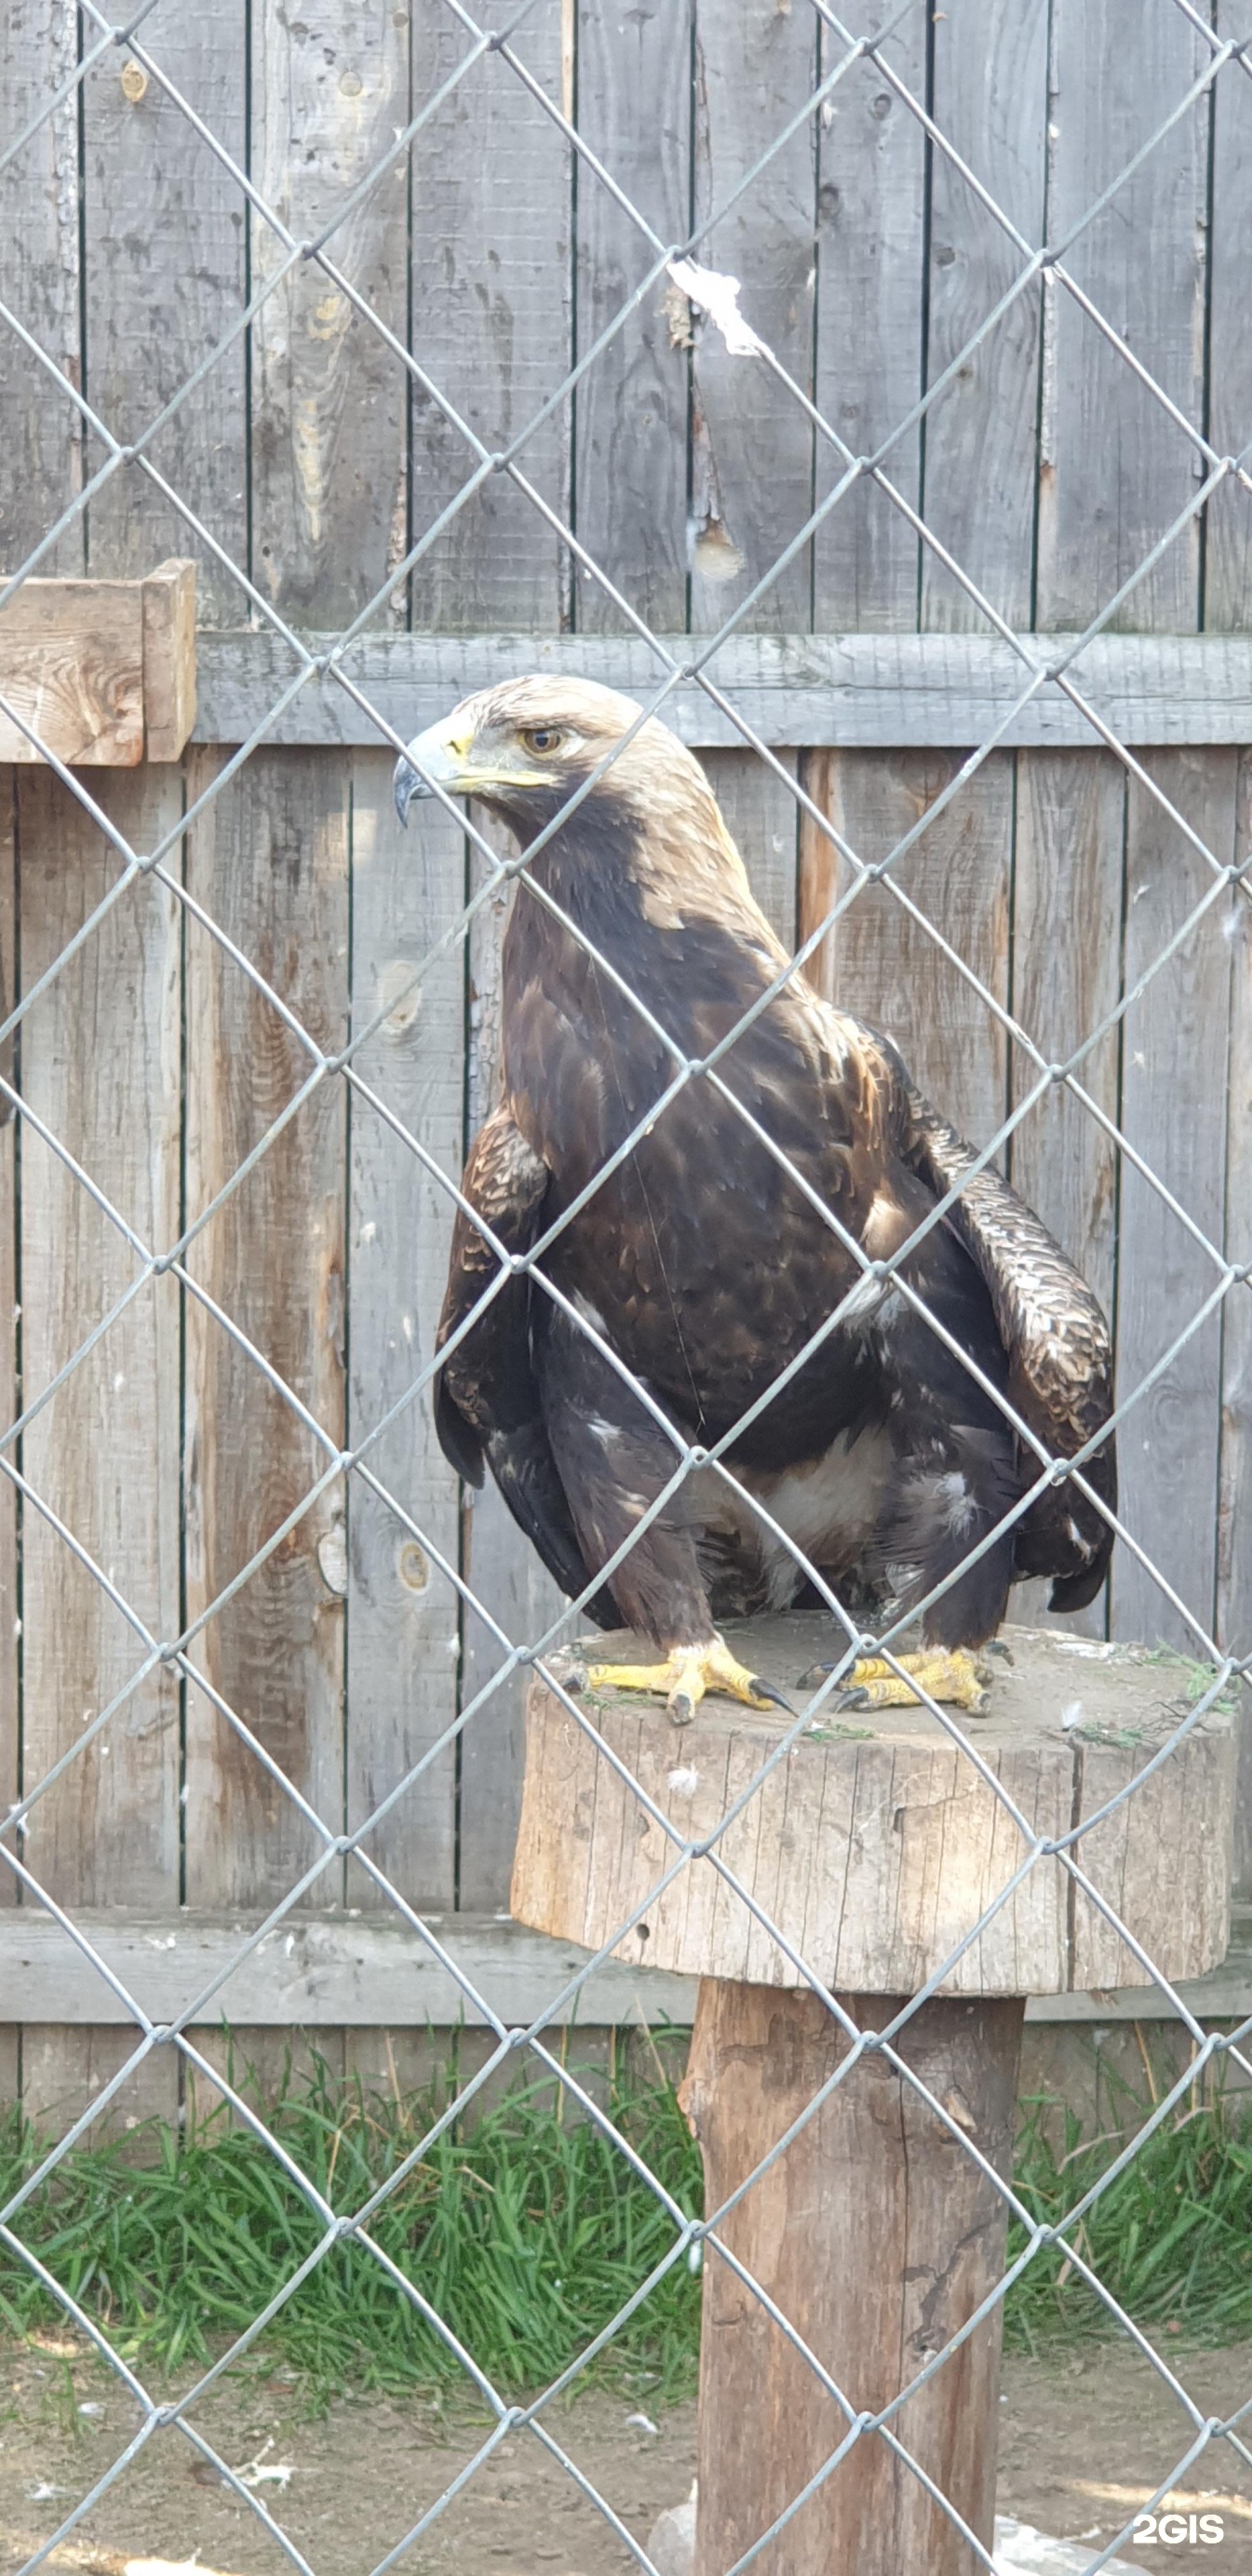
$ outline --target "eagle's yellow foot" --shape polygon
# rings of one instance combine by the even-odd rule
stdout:
[[[899,1655],[895,1661],[931,1698],[978,1713],[985,1707],[989,1672],[969,1650],[931,1648]],[[920,1693],[900,1678],[885,1658],[864,1658],[855,1663],[838,1698],[840,1707],[877,1707],[915,1703]]]
[[[679,1727],[690,1723],[700,1702],[710,1692],[721,1693],[757,1710],[776,1705],[792,1715],[790,1705],[776,1689],[742,1667],[719,1638],[708,1645],[674,1648],[664,1663],[653,1665],[592,1665],[587,1678],[592,1689],[641,1690],[664,1697],[669,1718]]]

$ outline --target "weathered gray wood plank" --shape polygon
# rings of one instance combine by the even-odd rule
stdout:
[[[815,400],[824,417],[856,454],[870,453],[914,406],[922,383],[925,143],[923,129],[875,65],[864,64],[835,87],[823,111],[818,138]],[[838,503],[814,540],[814,623],[819,627],[896,628],[917,622],[918,539],[903,515],[875,486],[862,482]],[[887,40],[886,55],[915,96],[925,97],[925,12],[917,7]],[[914,507],[919,499],[919,441],[915,430],[890,451],[884,471]],[[846,469],[833,446],[819,434],[816,443],[816,498],[822,499]],[[822,71],[827,73],[847,49],[831,30],[822,28]]]
[[[975,1144],[983,1144],[1004,1119],[1006,1094],[1006,1040],[999,1022],[923,930],[901,908],[885,884],[865,889],[835,927],[834,994],[839,1006],[893,1038],[920,1084],[957,1128]],[[898,864],[898,882],[1001,1002],[1008,991],[1008,905],[1013,789],[1012,760],[996,753]],[[952,761],[904,751],[889,761],[861,752],[826,755],[826,811],[864,863],[882,860],[949,782]],[[817,918],[825,905],[809,907],[801,874],[801,927]],[[847,877],[838,860],[833,892],[841,892]],[[813,864],[807,835],[801,861]]]
[[[77,114],[72,95],[0,174],[0,294],[74,387],[81,383]],[[49,528],[82,485],[82,452],[77,411],[3,324],[0,375],[0,563],[11,573]],[[77,26],[74,15],[57,0],[11,0],[0,19],[0,94],[5,102],[7,136],[20,130],[72,72],[76,58]],[[85,531],[81,516],[39,567],[43,573],[71,575],[85,567]],[[103,459],[94,449],[93,470]]]
[[[710,676],[767,744],[892,749],[973,747],[1006,720],[1028,682],[1028,669],[1007,645],[984,634],[874,634],[733,636],[720,650]],[[648,700],[666,675],[655,653],[635,637],[512,633],[457,636],[419,633],[373,638],[353,651],[350,673],[379,715],[404,741],[472,691],[533,670],[583,676]],[[1246,637],[1113,634],[1095,639],[1073,668],[1072,681],[1125,744],[1241,743],[1252,739],[1252,639]],[[193,739],[233,743],[245,740],[293,676],[290,650],[265,633],[206,634],[199,638],[198,710]],[[334,679],[311,681],[274,724],[275,743],[378,745],[379,728]],[[1045,682],[1003,735],[1006,746],[1098,748],[1101,737],[1055,682]],[[661,708],[662,720],[692,745],[736,749],[743,734],[696,683],[678,683]],[[681,665],[690,649],[686,637],[669,636],[666,645]],[[1064,645],[1064,637],[1037,638],[1041,659]],[[312,649],[328,649],[334,638],[312,636]]]
[[[1119,989],[1126,778],[1112,754],[1018,754],[1013,926],[1013,1010],[1046,1057],[1061,1060],[1115,1007]],[[1043,1218],[1099,1297],[1111,1322],[1114,1314],[1117,1187],[1117,1150],[1092,1116],[1064,1087],[1047,1091],[1011,1139],[1009,1169],[1014,1185]],[[1117,1115],[1119,1041],[1115,1029],[1085,1060],[1078,1077],[1109,1116]],[[1046,1625],[1046,1582],[1015,1592],[1014,1616]],[[1031,1088],[1037,1069],[1016,1050],[1010,1068],[1015,1103]],[[1106,1606],[1104,1594],[1072,1623],[1091,1635],[1104,1635]]]
[[[45,2137],[65,2134],[133,2052],[140,2036],[132,2023],[129,2030],[108,2026],[65,2028],[54,2022],[30,2022],[21,2031],[22,2105],[24,2115]],[[178,2108],[179,2066],[176,2052],[167,2047],[151,2050],[87,2134],[93,2144],[124,2133],[128,2125],[153,2116],[174,2125]]]
[[[1199,469],[1195,450],[1063,287],[1053,285],[1046,304],[1038,547],[1038,624],[1047,628],[1085,620],[1112,596],[1194,492]],[[1065,254],[1066,267],[1172,399],[1198,424],[1203,402],[1204,278],[1208,110],[1203,100],[1164,140]],[[1136,0],[1058,0],[1052,14],[1053,90],[1050,102],[1049,236],[1058,240],[1177,105],[1208,53],[1180,11],[1141,10]],[[1194,521],[1119,612],[1122,627],[1188,630],[1197,621],[1199,534]]]
[[[799,811],[795,798],[755,752],[746,747],[739,751],[710,751],[703,755],[702,764],[748,873],[754,896],[788,949],[795,946]],[[793,751],[781,755],[791,777],[797,775],[798,755]]]
[[[177,905],[153,880],[143,880],[120,902],[24,1021],[21,1054],[23,1095],[147,1244],[162,1248],[178,1235],[181,999]],[[179,1297],[174,1281],[151,1281],[31,1425],[22,1444],[24,1472],[157,1638],[177,1634],[179,1623]],[[179,1691],[174,1673],[152,1674],[33,1811],[21,1852],[41,1883],[70,1906],[135,1904],[168,1913],[179,1902]],[[141,1641],[49,1524],[28,1503],[22,1539],[23,1786],[28,1792],[144,1659]],[[135,1276],[135,1256],[64,1165],[27,1124],[22,1135],[20,1241],[25,1401],[33,1399]],[[20,773],[18,812],[23,985],[33,984],[118,874],[119,858],[47,770]],[[24,2034],[23,2087],[28,2117],[73,2119],[126,2052],[119,2034],[46,2028]],[[178,819],[182,786],[176,770],[152,768],[100,777],[100,803],[140,851]],[[122,2113],[176,2105],[176,2069],[166,2064],[130,2092]]]
[[[1112,755],[1018,755],[1014,923],[1013,1010],[1042,1052],[1052,1060],[1065,1057],[1102,1021],[1118,1000],[1126,775]],[[1090,1114],[1062,1086],[1051,1089],[1012,1136],[1011,1166],[1014,1183],[1049,1226],[1112,1315],[1116,1214],[1116,1149]],[[1116,1117],[1118,1037],[1114,1029],[1084,1061],[1077,1076],[1107,1114]],[[1013,1100],[1030,1090],[1038,1070],[1016,1050],[1013,1061]]]
[[[924,514],[933,531],[1011,624],[1028,624],[1032,606],[1041,287],[1037,280],[1006,313],[929,413],[926,424]],[[933,114],[939,127],[1031,245],[1043,241],[1045,217],[1048,12],[1013,0],[974,0],[974,5],[935,14]],[[932,165],[927,379],[932,383],[959,352],[1019,273],[1025,258],[938,147]],[[922,547],[922,624],[934,627],[983,628],[982,613],[929,549]]]
[[[81,1917],[83,1931],[132,1994],[157,2018],[176,2017],[232,1962],[241,1962],[205,2010],[206,2024],[230,2023],[238,2049],[246,2054],[244,2032],[263,2031],[272,2047],[275,2033],[294,2026],[325,2032],[464,2023],[479,2030],[488,2026],[467,1985],[513,2025],[535,2019],[584,1962],[585,1952],[482,1911],[454,1912],[449,1907],[424,1916],[465,1981],[446,1971],[421,1937],[394,1916],[293,1913],[242,1959],[250,1926],[246,1918],[184,1911],[173,1930],[158,1916],[87,1910]],[[83,1955],[48,1914],[31,1906],[0,1927],[0,2029],[19,2015],[78,2028],[96,2020],[118,2028],[124,2009]],[[644,1975],[611,1960],[558,2015],[556,2025],[689,2019],[694,1992],[688,1981],[662,1973]]]
[[[354,1059],[363,1077],[454,1180],[461,1174],[464,1071],[464,967],[456,947],[411,990],[408,978],[462,907],[465,836],[438,808],[427,807],[404,843],[395,813],[388,755],[362,751],[352,756],[352,963],[354,1031],[387,1009],[382,1025]],[[458,1596],[423,1547],[375,1494],[354,1477],[348,1492],[347,1620],[348,1826],[353,1830],[456,1718],[459,1623]],[[451,1200],[374,1108],[355,1093],[350,1105],[348,1283],[348,1442],[355,1448],[403,1394],[431,1355],[444,1285],[453,1211]],[[450,1904],[455,1886],[456,1760],[449,1748],[364,1846],[411,1899]],[[438,1447],[427,1390],[369,1451],[369,1464],[448,1562],[458,1565],[459,1488]],[[366,1907],[384,1901],[364,1871],[350,1871],[350,1901]]]
[[[102,58],[84,82],[87,363],[92,402],[122,441],[136,437],[229,329],[245,302],[245,209],[241,191],[155,78],[115,47]],[[244,343],[241,337],[222,356],[151,448],[152,460],[241,567],[247,566],[248,529]],[[197,564],[198,615],[203,622],[235,623],[248,612],[242,589],[136,466],[116,476],[90,511],[90,557],[93,573],[142,574],[170,555],[190,556]],[[241,167],[245,159],[246,16],[243,0],[216,0],[216,6],[157,16],[150,31],[153,57]]]
[[[663,277],[594,363],[575,395],[575,525],[578,536],[636,611],[656,630],[686,623],[688,363],[685,305]],[[664,244],[681,240],[687,231],[690,185],[692,0],[647,0],[624,15],[582,1],[578,21],[577,128]],[[580,173],[577,245],[577,355],[591,347],[657,256],[652,245],[593,176]],[[574,622],[581,631],[614,631],[625,622],[591,577],[575,569]]]
[[[696,632],[718,627],[737,600],[768,570],[800,528],[812,508],[813,430],[801,407],[759,358],[731,356],[712,322],[697,322],[693,354],[691,623]],[[766,0],[696,0],[693,200],[697,225],[710,217],[815,89],[817,78],[816,19]],[[815,120],[807,120],[698,246],[699,262],[740,279],[744,315],[807,394],[813,391]],[[768,590],[752,613],[753,626],[774,630],[811,624],[811,566],[807,547]]]
[[[1252,1651],[1252,1398],[1252,1285],[1234,1290],[1226,1304],[1222,1334],[1221,1461],[1218,1525],[1217,1637],[1227,1650],[1242,1655]],[[1252,1261],[1252,897],[1231,897],[1231,1004],[1226,1196],[1226,1255],[1233,1263]],[[1252,1885],[1252,1686],[1245,1684],[1242,1705],[1241,1770],[1236,1815],[1235,1885]],[[1245,753],[1239,763],[1236,855],[1243,859],[1252,849],[1252,759]]]
[[[152,879],[132,887],[26,1017],[21,1054],[23,1097],[150,1247],[176,1240],[179,1198],[179,935],[175,901]],[[23,1440],[24,1472],[157,1638],[178,1634],[179,1309],[175,1283],[151,1280],[31,1425]],[[178,1868],[178,1687],[174,1674],[158,1670],[82,1753],[32,1815],[24,1854],[44,1885],[68,1902],[176,1904]],[[29,1790],[143,1661],[143,1643],[53,1529],[28,1505],[23,1536],[23,1786]],[[33,1401],[136,1275],[136,1257],[58,1156],[27,1123],[21,1141],[21,1265],[25,1402]],[[23,986],[34,984],[118,874],[119,858],[48,771],[22,773],[18,794]],[[140,850],[178,819],[181,781],[167,768],[102,776],[99,800]]]
[[[187,878],[193,893],[327,1049],[343,1045],[348,1019],[348,777],[343,763],[305,754],[258,752],[188,835]],[[341,1446],[344,1422],[345,1086],[326,1080],[190,1248],[189,1268]],[[333,1485],[196,1641],[197,1663],[335,1831],[343,1809],[343,1490]],[[198,1298],[186,1298],[186,1588],[188,1616],[197,1618],[296,1506],[325,1466],[325,1452]],[[286,1106],[311,1067],[307,1053],[206,930],[188,921],[186,1187],[189,1218],[202,1210]],[[236,1904],[280,1895],[320,1846],[287,1799],[200,1691],[187,1691],[186,1883],[189,1902]],[[216,756],[190,758],[189,793],[201,793]]]
[[[17,1792],[19,1773],[19,1670],[18,1500],[15,1489],[6,1477],[0,1479],[0,1798],[8,1808]],[[18,1371],[16,1159],[17,1116],[10,1102],[0,1095],[0,1435],[11,1427],[20,1408]],[[7,1017],[16,997],[16,780],[13,773],[0,771],[0,1021]],[[16,1883],[7,1865],[0,1860],[0,1909],[16,1901]],[[13,1082],[15,1050],[11,1039],[0,1048],[0,1075]]]
[[[404,553],[406,515],[406,370],[369,323],[315,261],[298,262],[262,309],[253,328],[252,488],[254,571],[257,583],[290,618],[345,623],[369,600]],[[360,0],[313,0],[296,18],[268,7],[252,13],[253,175],[266,201],[297,236],[320,234],[391,143],[406,117],[409,79],[408,19],[404,10],[372,10]],[[394,333],[405,337],[407,248],[406,169],[401,159],[356,206],[330,238],[327,255]],[[286,254],[270,226],[252,215],[252,290],[274,274]]]
[[[553,122],[503,59],[494,53],[477,63],[420,138],[413,156],[412,346],[415,356],[489,450],[503,447],[525,427],[568,372],[572,350],[569,148]],[[414,568],[410,592],[413,624],[460,632],[496,621],[549,629],[567,622],[569,559],[556,534],[509,478],[500,475],[481,488]],[[430,397],[415,387],[412,398],[412,524],[414,541],[434,522],[478,465],[474,452]],[[421,0],[413,22],[414,99],[430,96],[467,51],[464,31],[438,0]],[[563,521],[569,516],[569,405],[557,409],[525,447],[519,464]],[[533,12],[512,41],[529,69],[558,103],[563,97],[562,13],[552,5]],[[427,243],[438,244],[437,256],[421,255]]]
[[[282,2031],[315,2030],[321,2048],[343,2029],[350,2057],[377,2064],[368,2035],[391,2029],[401,2083],[416,2031],[451,2032],[462,2016],[470,2032],[488,2028],[460,1981],[442,1969],[420,1937],[392,1918],[292,1915],[238,1969],[222,1992],[239,2065],[248,2059],[261,2032],[272,2049]],[[184,1913],[171,1936],[166,1918],[87,1910],[78,1916],[86,1936],[155,2016],[173,2017],[236,1958],[253,1926],[246,1916]],[[497,1917],[451,1911],[425,1918],[466,1979],[509,2025],[526,2024],[541,2013],[588,1956],[576,1946]],[[120,2007],[57,1925],[37,1908],[25,1908],[0,1923],[0,2047],[16,2010],[42,2014],[68,2034],[103,2012],[101,2030],[121,2046]],[[558,2029],[576,2020],[585,2033],[606,2025],[691,2023],[697,1983],[690,1978],[609,1959],[554,2019]],[[1097,1994],[1052,1994],[1029,1999],[1026,2018],[1037,2023],[1168,2019],[1174,2010],[1158,1987]],[[1252,1929],[1246,1914],[1237,1917],[1226,1965],[1179,1989],[1204,2021],[1241,2018],[1252,2009]],[[216,2047],[194,2023],[197,2045],[219,2065]]]
[[[506,1906],[522,1781],[526,1676],[524,1669],[499,1686],[473,1715],[460,1738],[458,1891],[460,1903],[469,1909]],[[513,1644],[532,1641],[545,1632],[562,1607],[562,1596],[488,1476],[481,1492],[463,1491],[463,1569],[467,1583]],[[476,913],[469,944],[469,1042],[466,1107],[467,1143],[471,1141],[499,1098],[501,1033],[501,944],[507,919],[508,897],[498,892]],[[505,1655],[483,1619],[467,1604],[462,1613],[461,1706],[467,1705],[499,1669]],[[472,818],[494,848],[510,855],[515,846],[510,835],[475,805]],[[480,886],[487,863],[471,851],[470,884]]]
[[[346,2067],[342,2031],[320,2028],[312,2035],[297,2024],[279,2028],[232,2021],[230,2027],[197,2031],[195,2043],[199,2054],[251,2108],[261,2110],[324,2073],[333,2085],[341,2081]],[[198,2067],[186,2068],[186,2128],[193,2137],[201,2125],[213,2120],[213,2134],[221,2135],[221,2128],[241,2125],[237,2113],[224,2107],[226,2096],[218,2084]]]
[[[1240,455],[1252,434],[1252,347],[1246,327],[1246,245],[1252,220],[1252,78],[1236,64],[1220,76],[1214,94],[1212,193],[1209,435],[1219,453]],[[1246,629],[1252,622],[1252,494],[1230,483],[1207,504],[1204,555],[1204,626],[1215,629]],[[1219,0],[1215,19],[1219,34],[1244,42],[1252,33],[1252,0]]]
[[[1127,1137],[1217,1247],[1222,1245],[1226,1164],[1226,1088],[1230,1015],[1230,955],[1219,920],[1210,915],[1126,1015],[1123,1043],[1122,1123]],[[1207,1629],[1215,1612],[1221,1321],[1214,1316],[1195,1334],[1127,1420],[1119,1440],[1123,1519],[1150,1557]],[[1136,1386],[1194,1314],[1215,1282],[1214,1266],[1133,1166],[1123,1165],[1119,1219],[1117,1378],[1119,1401]],[[1132,783],[1128,802],[1125,973],[1129,985],[1159,952],[1211,881],[1211,873],[1145,791]],[[1146,764],[1166,793],[1224,864],[1234,850],[1236,765],[1233,753],[1158,754]],[[1112,1573],[1112,1634],[1191,1645],[1191,1636],[1150,1577],[1124,1549],[1116,1552]]]

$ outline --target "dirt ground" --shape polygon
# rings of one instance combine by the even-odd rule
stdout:
[[[320,2576],[367,2576],[471,2458],[489,2425],[457,2407],[346,2396],[318,2418],[289,2374],[256,2371],[220,2383],[197,2407],[194,2420],[224,2460],[260,2480],[255,2489]],[[1180,2456],[1188,2440],[1186,2418],[1157,2376],[1128,2346],[1098,2346],[1053,2362],[1008,2361],[1002,2410],[1000,2510],[1057,2536],[1104,2543]],[[43,2543],[131,2437],[138,2420],[132,2403],[94,2359],[66,2337],[51,2335],[36,2344],[0,2346],[0,2566],[6,2575]],[[620,2576],[633,2560],[562,2469],[529,2434],[511,2435],[403,2559],[409,2576]],[[158,2556],[242,2576],[278,2576],[286,2557],[176,2427],[159,2431],[75,2533],[59,2565],[117,2576],[121,2558]],[[693,2472],[695,2409],[688,2403],[661,2412],[654,2430],[629,2395],[591,2392],[553,2416],[555,2436],[641,2541],[659,2512],[687,2495]],[[1215,2576],[1252,2576],[1252,2474],[1221,2444],[1180,2482],[1183,2511],[1219,2510],[1225,2527],[1220,2545],[1173,2543],[1166,2559],[1211,2567]],[[1215,2352],[1170,2349],[1170,2361],[1205,2413],[1222,2416],[1252,2399],[1252,2345]]]

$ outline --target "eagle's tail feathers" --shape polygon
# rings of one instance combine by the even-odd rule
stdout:
[[[510,1432],[492,1434],[486,1451],[496,1483],[512,1515],[536,1549],[559,1588],[571,1599],[582,1594],[591,1578],[576,1535],[568,1502],[542,1419],[535,1419]],[[582,1615],[604,1630],[621,1625],[621,1614],[607,1586],[602,1586],[585,1605]]]
[[[1048,1607],[1051,1612],[1072,1613],[1085,1609],[1095,1600],[1105,1580],[1111,1548],[1111,1533],[1110,1546],[1102,1551],[1095,1563],[1076,1574],[1055,1578],[1050,1589]]]
[[[436,1388],[434,1411],[436,1432],[442,1452],[458,1476],[479,1491],[484,1483],[484,1455],[482,1440],[453,1400],[441,1372]]]

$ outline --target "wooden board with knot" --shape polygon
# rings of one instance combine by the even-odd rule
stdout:
[[[0,763],[33,764],[44,759],[43,746],[66,766],[134,768],[144,761],[169,762],[179,759],[196,717],[196,567],[189,559],[171,558],[144,579],[26,580],[0,614]]]
[[[1210,1673],[1172,1653],[1008,1627],[981,1716],[951,1710],[944,1725],[922,1706],[840,1710],[831,1697],[781,1756],[788,1721],[709,1697],[686,1729],[674,1730],[660,1704],[622,1692],[581,1693],[576,1718],[538,1678],[529,1690],[525,1792],[511,1895],[515,1920],[598,1951],[631,1921],[613,1954],[632,1965],[783,1988],[805,1984],[801,1961],[831,1989],[851,1994],[910,1995],[951,1961],[939,1992],[975,1996],[1090,1992],[1198,1977],[1227,1950],[1235,1756],[1232,1703],[1222,1694],[1196,1717]],[[816,1693],[811,1669],[834,1653],[831,1622],[815,1613],[745,1622],[727,1635],[738,1658],[785,1691],[798,1713]],[[1054,1852],[1039,1852],[1019,1877],[1035,1838],[1058,1841],[1091,1818],[1070,1849],[1091,1895]],[[682,1844],[712,1838],[729,1878],[700,1851],[647,1903]],[[640,1639],[597,1640],[595,1652],[619,1662],[648,1658]],[[1142,1959],[1095,1899],[1100,1898],[1141,1949]]]

